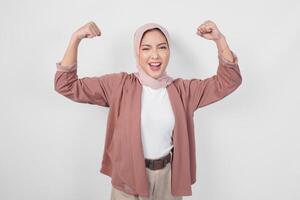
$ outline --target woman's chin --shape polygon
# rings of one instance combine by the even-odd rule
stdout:
[[[148,68],[146,72],[148,75],[155,79],[159,78],[163,73],[165,71],[162,69],[156,71],[152,70],[149,68]]]
[[[155,79],[159,78],[161,76],[162,72],[163,71],[158,71],[156,72],[152,72],[148,73],[148,75]]]

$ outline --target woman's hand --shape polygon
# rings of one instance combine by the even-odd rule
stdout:
[[[76,40],[80,41],[85,38],[92,38],[96,36],[100,36],[101,35],[101,31],[100,30],[97,26],[93,21],[90,22],[81,27],[72,34],[72,38],[76,39]]]
[[[209,40],[217,41],[223,38],[224,36],[219,30],[214,22],[207,20],[197,28],[197,34],[202,37]]]
[[[197,34],[206,39],[215,41],[216,44],[218,49],[219,54],[228,61],[233,62],[234,59],[230,49],[223,34],[220,32],[215,23],[209,20],[207,20],[197,28]]]

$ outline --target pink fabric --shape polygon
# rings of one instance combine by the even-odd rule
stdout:
[[[170,84],[173,80],[173,78],[169,76],[168,75],[166,71],[166,70],[162,73],[160,77],[156,79],[148,75],[142,68],[139,64],[139,48],[143,34],[146,31],[150,29],[157,28],[158,28],[162,31],[166,38],[170,50],[170,40],[169,35],[166,29],[160,25],[155,23],[148,23],[143,25],[137,29],[134,35],[134,48],[136,59],[136,65],[139,71],[134,73],[134,74],[139,80],[141,84],[148,86],[154,89],[165,87]]]
[[[68,66],[63,66],[62,67],[61,62],[57,62],[56,65],[56,67],[57,71],[61,71],[66,72],[72,71],[77,69],[77,62],[74,63]]]
[[[104,149],[100,172],[111,177],[111,182],[113,186],[129,194],[149,197],[149,185],[147,177],[140,131],[141,101],[142,86],[136,76],[132,73],[123,72],[107,74],[99,76],[78,78],[76,69],[68,72],[60,71],[56,71],[54,83],[55,91],[73,101],[81,103],[95,104],[100,106],[109,107],[109,112],[108,116]],[[242,82],[242,78],[240,72],[236,55],[232,52],[234,59],[233,63],[224,59],[219,55],[219,65],[216,74],[206,79],[186,79],[178,78],[166,87],[174,114],[175,118],[175,125],[172,133],[174,149],[173,148],[171,193],[175,196],[188,196],[192,195],[191,185],[196,182],[196,160],[194,128],[193,116],[195,111],[200,108],[218,101],[222,99],[237,89]],[[103,130],[100,134],[104,134]]]

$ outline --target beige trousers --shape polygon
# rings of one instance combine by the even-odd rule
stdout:
[[[173,196],[171,193],[171,164],[170,162],[162,169],[156,170],[152,170],[146,167],[149,184],[149,194],[150,194],[149,198],[131,195],[119,190],[112,186],[111,193],[111,200],[182,200],[182,196]]]

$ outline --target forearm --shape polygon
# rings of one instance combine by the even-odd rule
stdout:
[[[229,47],[224,36],[222,37],[221,38],[221,39],[215,41],[216,45],[218,49],[218,53],[224,58],[229,61],[233,62],[233,58],[234,59],[230,49],[229,48]]]
[[[76,38],[72,36],[69,42],[67,49],[61,62],[61,66],[68,70],[68,66],[69,67],[75,63],[77,63],[77,59],[78,47],[80,42],[81,41]]]

